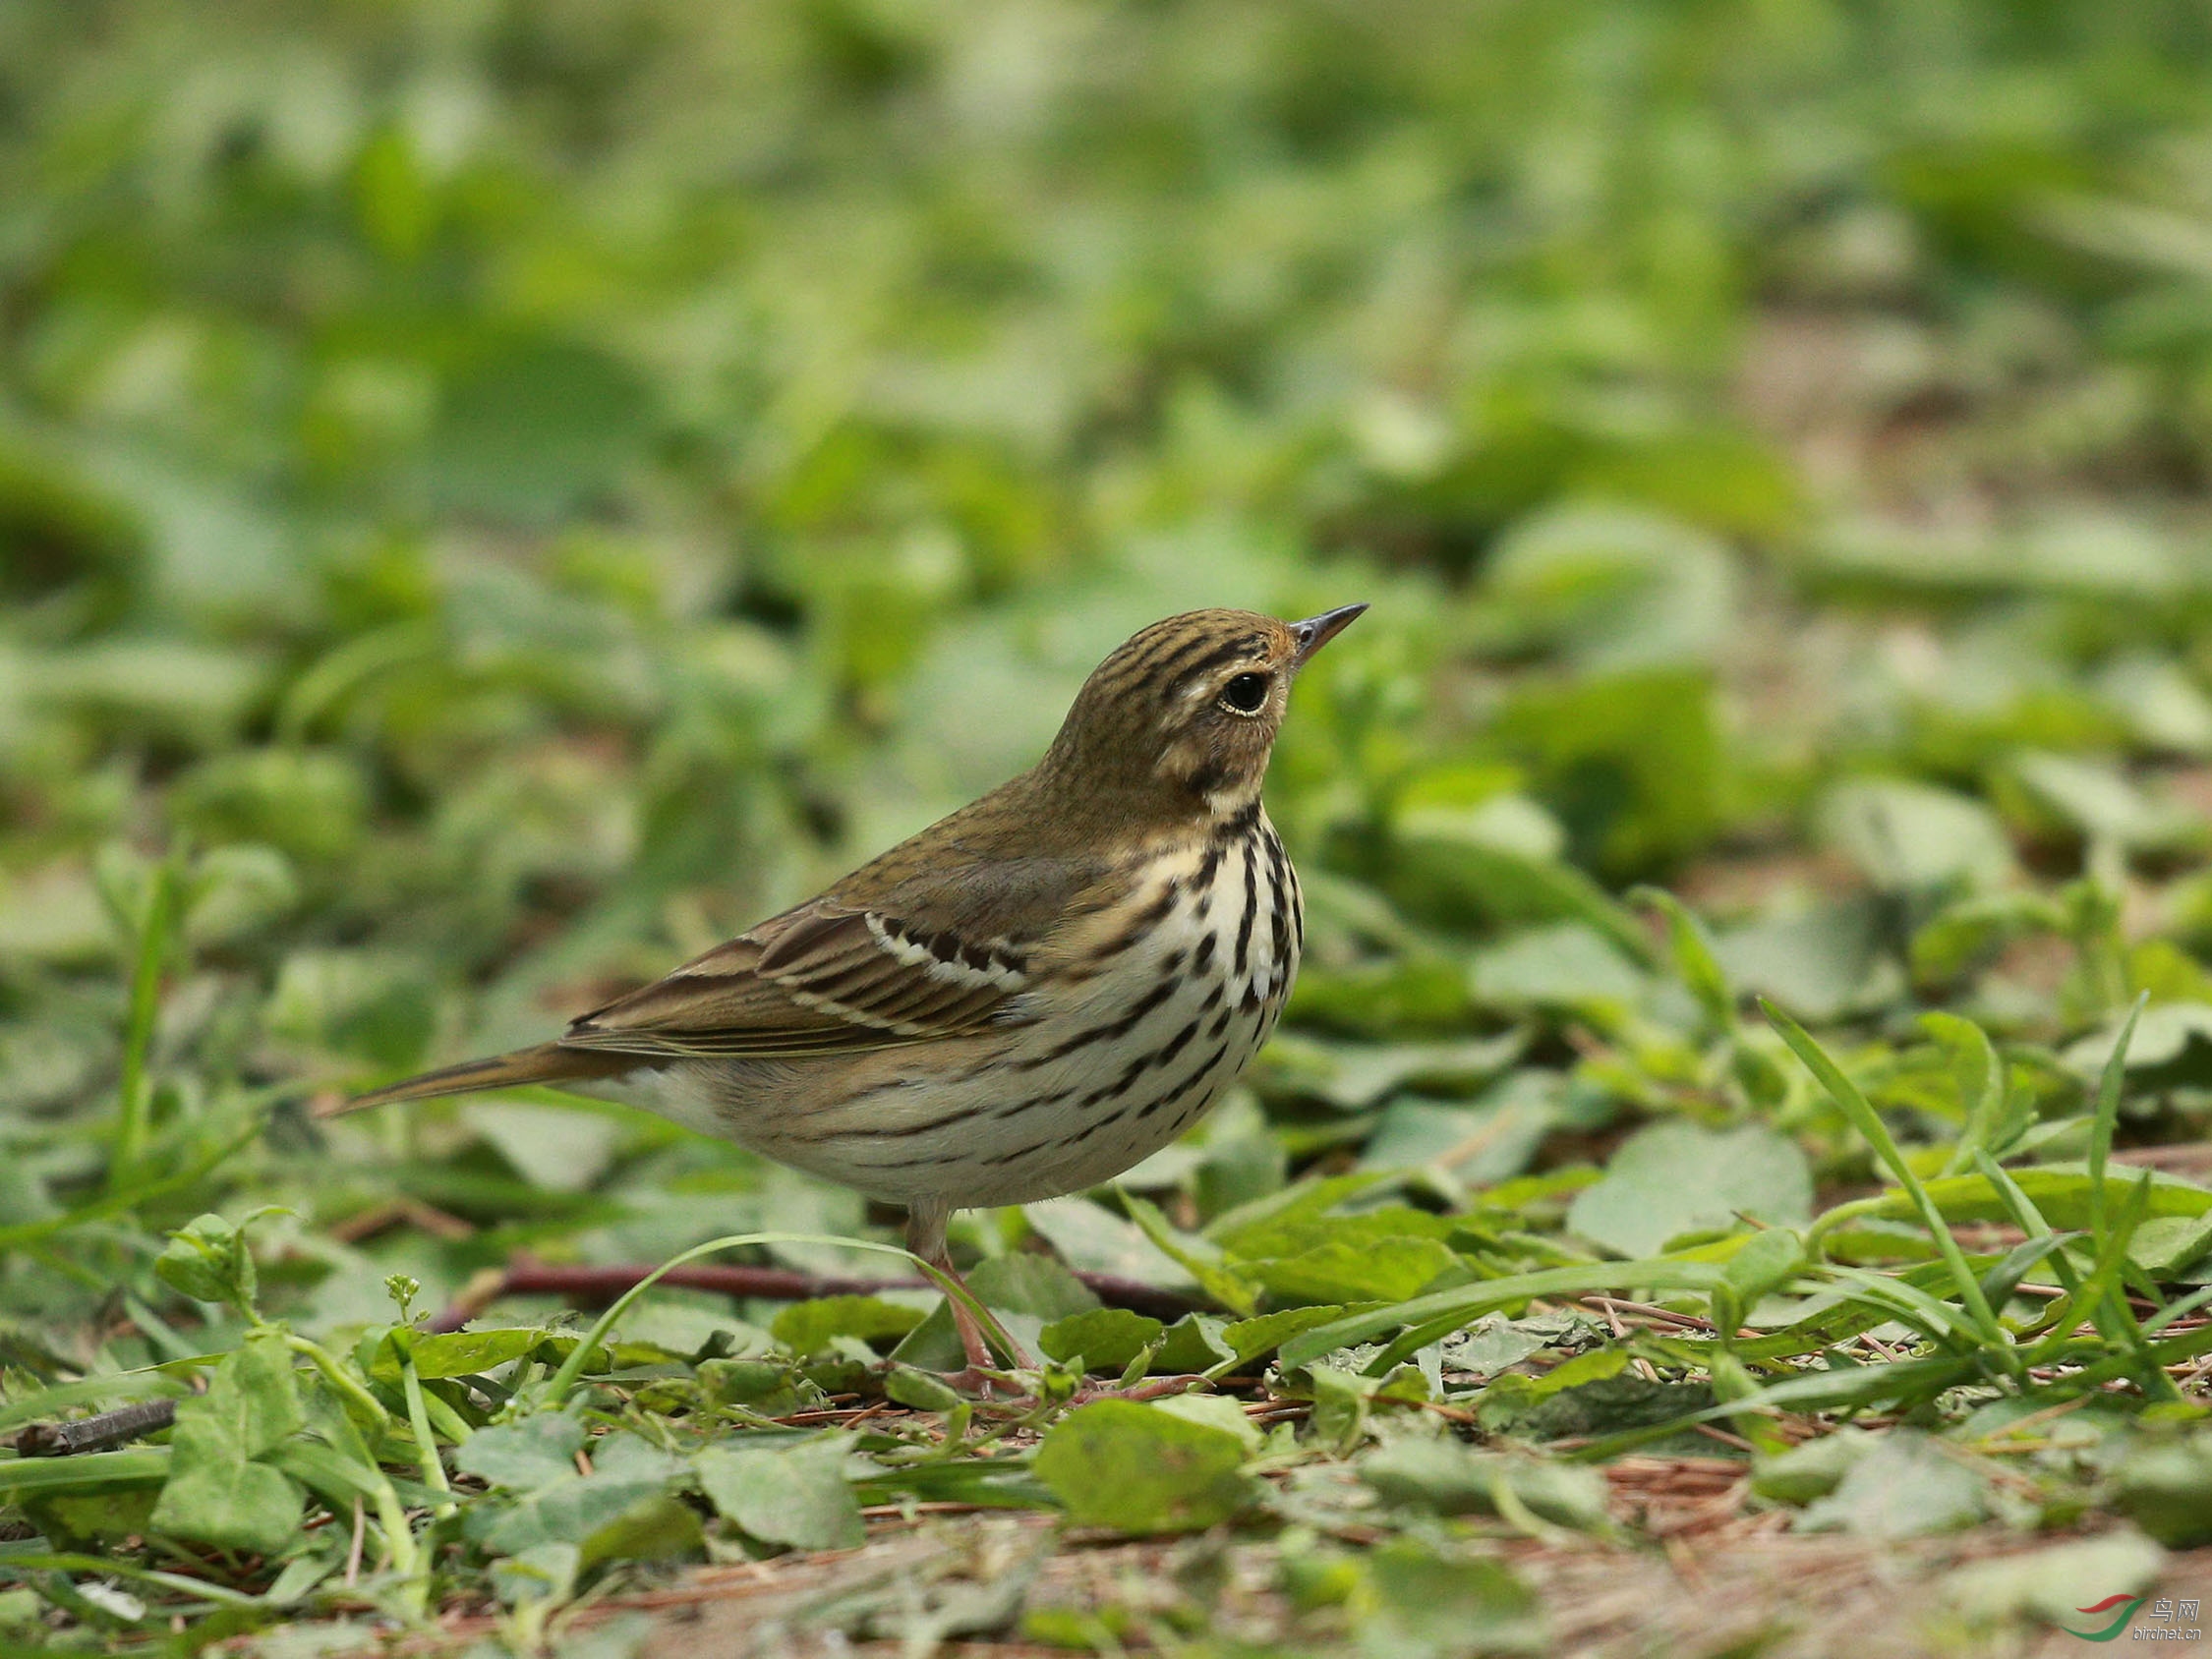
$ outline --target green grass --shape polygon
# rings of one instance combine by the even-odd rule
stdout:
[[[1238,6],[920,8],[884,0],[370,8],[0,5],[0,1434],[173,1400],[175,1427],[62,1459],[0,1454],[0,1649],[288,1652],[446,1629],[453,1651],[652,1650],[645,1591],[703,1594],[717,1565],[771,1559],[798,1638],[1042,1641],[1103,1652],[1822,1651],[1790,1551],[1859,1548],[1866,1602],[1819,1617],[1909,1651],[1997,1652],[2115,1592],[2178,1588],[2162,1552],[2211,1541],[2212,519],[2203,506],[2212,371],[2212,32],[2181,4]],[[1283,1032],[1208,1124],[1109,1190],[959,1223],[983,1313],[1038,1363],[1010,1402],[951,1397],[952,1322],[861,1201],[639,1115],[541,1092],[320,1121],[316,1103],[419,1066],[514,1044],[770,913],[1034,759],[1086,669],[1137,625],[1200,602],[1303,613],[1363,598],[1373,607],[1302,680],[1268,794],[1308,887],[1310,951]],[[714,1265],[894,1285],[790,1302],[673,1278],[604,1309],[490,1282],[505,1267],[646,1268]],[[1080,1402],[1084,1388],[1193,1372],[1211,1387],[1189,1403]],[[1653,1589],[1624,1629],[1581,1573],[1590,1564]],[[1693,1608],[1664,1566],[1687,1550],[1717,1590]]]

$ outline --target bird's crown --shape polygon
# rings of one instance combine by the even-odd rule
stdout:
[[[1203,609],[1173,616],[1141,630],[1110,655],[1086,680],[1038,772],[1047,778],[1083,791],[1148,799],[1170,815],[1231,815],[1256,798],[1285,711],[1290,684],[1311,656],[1367,608],[1364,603],[1343,606],[1295,623],[1239,609]]]

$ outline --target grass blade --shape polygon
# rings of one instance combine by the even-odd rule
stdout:
[[[1492,1310],[1540,1297],[1562,1297],[1649,1288],[1709,1290],[1721,1280],[1723,1268],[1714,1263],[1672,1257],[1546,1269],[1465,1286],[1356,1313],[1298,1336],[1282,1345],[1277,1357],[1285,1369],[1295,1369],[1345,1346],[1368,1342],[1396,1330],[1404,1332],[1374,1363],[1386,1369],[1401,1353],[1426,1344],[1433,1331],[1447,1331]]]
[[[2106,1206],[2104,1175],[2117,1123],[2117,1114],[2124,1081],[2125,1058],[2140,1014],[2148,1001],[2148,992],[2139,995],[2129,1010],[2100,1075],[2087,1159],[2090,1180],[2091,1233],[2101,1240],[2105,1235]]]
[[[119,1090],[119,1117],[106,1179],[110,1194],[126,1193],[149,1136],[151,1094],[148,1060],[157,1010],[160,983],[174,944],[179,919],[182,872],[175,854],[154,865],[139,934],[131,980]]]
[[[1960,1299],[1980,1331],[1982,1342],[2008,1371],[2021,1375],[2020,1359],[2008,1336],[1990,1307],[1954,1234],[1871,1103],[1800,1025],[1763,997],[1759,1005],[1781,1036],[1910,1196],[1950,1269]]]

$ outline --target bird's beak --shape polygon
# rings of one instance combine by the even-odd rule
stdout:
[[[1300,668],[1330,640],[1368,608],[1368,603],[1360,602],[1339,607],[1289,625],[1297,644],[1293,663],[1294,670]]]

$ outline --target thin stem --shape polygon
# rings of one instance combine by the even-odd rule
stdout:
[[[451,1489],[429,1418],[422,1383],[411,1354],[403,1354],[401,1360],[401,1381],[408,1410],[409,1424],[417,1445],[418,1462],[427,1484],[435,1491],[444,1495],[447,1501],[438,1504],[433,1512],[440,1519],[457,1512],[457,1505],[450,1501]]]
[[[108,1187],[111,1194],[125,1192],[149,1138],[151,1092],[148,1059],[157,1011],[160,981],[172,945],[181,874],[173,857],[155,867],[140,930],[132,976],[122,1062],[118,1125],[108,1171]]]
[[[926,1273],[929,1266],[903,1247],[871,1241],[779,1232],[762,1232],[719,1237],[684,1251],[642,1278],[608,1308],[569,1352],[548,1384],[547,1406],[558,1410],[576,1387],[590,1355],[632,1303],[669,1272],[705,1256],[726,1250],[774,1243],[826,1244],[902,1257]],[[956,1288],[972,1309],[979,1307],[962,1287],[951,1287],[948,1295]]]

